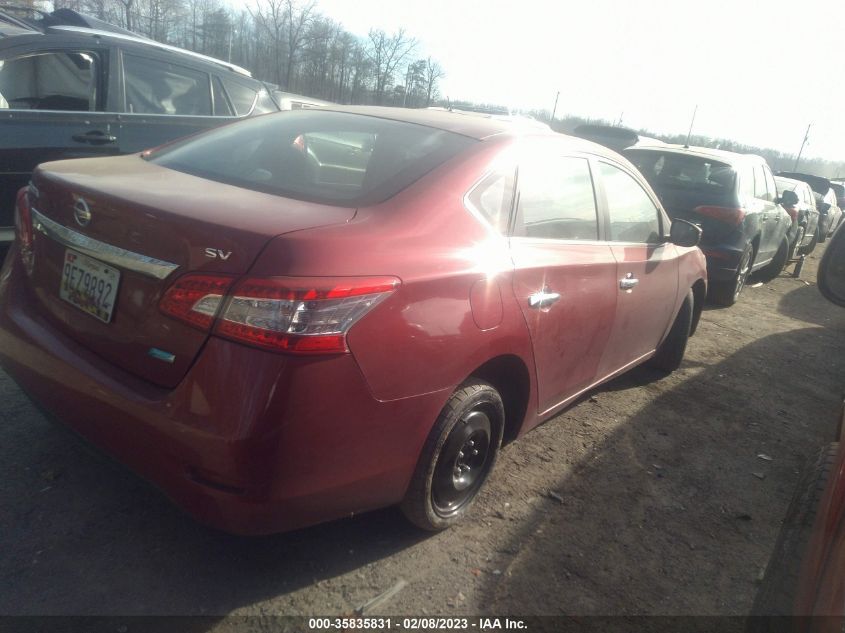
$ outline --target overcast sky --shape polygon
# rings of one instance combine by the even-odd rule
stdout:
[[[616,121],[622,115],[623,124],[665,133],[686,132],[694,109],[698,105],[694,132],[797,153],[809,122],[813,125],[804,155],[845,161],[845,0],[804,0],[788,3],[781,0],[690,1],[686,0],[627,1],[619,0],[511,0],[318,0],[318,9],[357,35],[365,35],[371,27],[391,32],[402,27],[419,41],[417,55],[437,58],[448,74],[441,84],[441,93],[451,98],[491,102],[513,107],[552,108],[556,92],[560,91],[557,115],[572,114]]]

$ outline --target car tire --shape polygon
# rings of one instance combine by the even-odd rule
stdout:
[[[783,270],[789,258],[790,250],[789,240],[785,236],[771,262],[759,271],[756,275],[757,280],[767,283],[778,277]]]
[[[812,253],[815,249],[819,241],[819,232],[818,228],[817,228],[810,243],[806,246],[801,249],[800,252],[801,255],[808,255]]]
[[[665,339],[660,345],[652,358],[647,361],[646,366],[669,373],[679,368],[684,356],[692,325],[694,304],[694,294],[691,289],[684,300],[673,324]]]
[[[799,258],[801,254],[802,250],[801,244],[806,234],[806,226],[798,226],[796,238],[794,244],[791,249],[789,260],[794,260]]]
[[[743,253],[737,270],[732,280],[725,282],[710,282],[709,299],[717,305],[730,306],[735,304],[744,287],[750,273],[753,263],[754,251],[752,245],[748,244]]]
[[[773,616],[792,616],[804,551],[809,541],[821,498],[836,461],[839,443],[831,443],[820,451],[816,458],[810,461],[804,471],[786,513],[762,582],[751,611],[752,621],[758,628],[748,627],[748,631],[770,631],[772,622],[766,619]],[[764,618],[760,621],[754,622],[754,618]]]
[[[400,507],[407,518],[418,527],[431,531],[443,530],[460,521],[466,514],[495,464],[503,436],[505,415],[503,402],[497,390],[485,381],[473,379],[459,386],[444,407],[426,440],[409,487]]]
[[[818,241],[816,241],[820,244],[825,242],[828,236],[827,232],[821,229],[821,226],[819,226],[818,231],[818,236],[819,234]]]

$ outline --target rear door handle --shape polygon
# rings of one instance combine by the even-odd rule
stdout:
[[[632,290],[639,282],[638,278],[634,278],[632,273],[628,273],[624,278],[620,280],[619,285],[620,289],[628,291]]]
[[[529,307],[540,309],[550,306],[561,298],[560,293],[550,292],[546,288],[546,290],[532,294],[529,298]]]
[[[99,130],[93,130],[83,134],[77,134],[72,136],[72,139],[77,142],[86,143],[92,145],[101,145],[113,143],[117,141],[117,137],[111,135]]]

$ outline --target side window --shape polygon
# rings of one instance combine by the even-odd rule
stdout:
[[[94,53],[65,51],[39,53],[0,61],[0,109],[18,109],[76,111],[97,111],[97,78],[100,71],[98,58]]]
[[[124,54],[123,59],[127,110],[132,113],[211,116],[211,93],[208,74],[190,68],[156,60]]]
[[[600,162],[600,173],[606,196],[610,223],[610,241],[642,243],[660,243],[660,228],[659,211],[643,188],[631,175],[612,165]]]
[[[487,219],[494,229],[503,235],[507,235],[513,198],[514,177],[512,172],[508,173],[502,172],[494,172],[485,177],[482,181],[471,190],[467,197],[467,202],[479,213]]]
[[[769,201],[773,201],[777,195],[777,190],[775,181],[770,169],[766,164],[762,166],[767,185],[768,193],[769,194],[768,199]]]
[[[214,116],[233,116],[232,110],[229,104],[223,88],[222,83],[219,77],[213,77],[213,90],[214,112]]]
[[[755,197],[755,183],[754,172],[751,167],[744,167],[740,173],[739,190],[739,197],[741,204],[745,204],[749,200]]]
[[[596,240],[598,236],[598,224],[594,190],[588,161],[584,158],[547,156],[540,160],[527,162],[519,169],[519,188],[520,192],[518,210],[519,224],[515,230],[515,235],[536,238],[571,240]]]
[[[755,186],[755,195],[753,196],[761,200],[770,201],[774,198],[769,192],[766,178],[763,166],[759,164],[753,166]]]
[[[237,115],[242,116],[248,115],[252,111],[257,95],[257,91],[251,88],[223,78],[224,85]]]

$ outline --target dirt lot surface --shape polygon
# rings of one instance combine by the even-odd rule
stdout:
[[[200,526],[172,506],[156,489],[48,425],[7,376],[0,374],[0,614],[260,614],[346,614],[403,580],[408,584],[370,614],[522,614],[745,614],[749,609],[804,461],[832,438],[845,377],[845,311],[825,302],[814,285],[820,247],[808,262],[799,281],[784,274],[769,284],[747,288],[736,307],[706,310],[681,370],[666,378],[640,368],[609,384],[508,447],[467,524],[436,536],[418,532],[390,509],[289,534],[252,539],[229,536]]]

